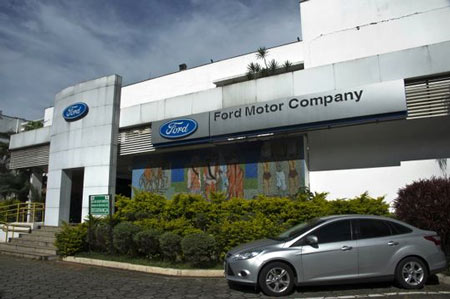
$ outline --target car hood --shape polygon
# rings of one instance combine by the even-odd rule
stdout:
[[[284,242],[271,239],[261,239],[259,240],[243,244],[236,247],[235,247],[229,251],[229,254],[234,254],[240,252],[251,250],[254,250],[262,248],[265,249],[272,247],[281,247],[284,243]]]

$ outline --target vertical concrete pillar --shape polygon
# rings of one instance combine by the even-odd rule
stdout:
[[[37,168],[33,168],[31,173],[30,176],[30,184],[32,187],[36,192],[36,193],[40,195],[42,192],[42,178],[43,178],[41,170]],[[33,201],[32,190],[30,189],[28,197],[29,201]]]
[[[82,205],[82,221],[88,216],[89,196],[99,194],[114,194],[117,158],[117,145],[120,111],[121,77],[116,75],[105,77],[85,82],[66,88],[56,95],[50,141],[49,165],[47,189],[45,223],[49,225],[59,225],[63,221],[68,221],[70,214],[71,180],[70,173],[71,169],[84,168],[83,196]],[[87,113],[83,113],[81,117],[73,119],[64,119],[63,114],[66,109],[77,103],[83,103],[87,108]],[[70,109],[72,117],[78,108]]]

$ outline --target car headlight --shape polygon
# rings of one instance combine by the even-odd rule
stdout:
[[[251,251],[247,251],[236,254],[235,254],[234,258],[237,260],[246,260],[252,258],[256,256],[262,252],[262,250],[253,250]]]

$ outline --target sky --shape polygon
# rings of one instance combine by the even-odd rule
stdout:
[[[45,108],[52,106],[56,93],[69,86],[88,80],[112,74],[122,75],[124,85],[177,71],[179,64],[184,63],[191,67],[234,56],[251,52],[263,46],[268,48],[295,41],[301,35],[299,11],[299,0],[17,0],[0,0],[0,110],[6,115],[34,119],[43,118]]]

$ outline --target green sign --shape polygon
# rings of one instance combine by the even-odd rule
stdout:
[[[100,216],[105,216],[110,215],[111,210],[110,209],[111,205],[110,202],[111,196],[109,195],[90,195],[90,213],[91,215]]]

